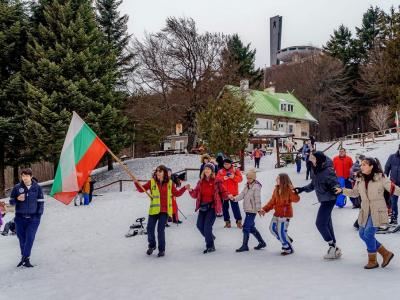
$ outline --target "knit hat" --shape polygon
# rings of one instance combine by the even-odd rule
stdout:
[[[361,162],[363,160],[367,157],[363,154],[360,154],[358,157]]]
[[[234,162],[229,158],[225,158],[223,162],[226,163],[232,164]]]
[[[206,163],[204,166],[204,170],[205,168],[209,168],[214,174],[215,172],[215,168],[214,164],[210,163]]]
[[[246,175],[247,178],[250,179],[256,180],[256,171],[253,169],[252,169],[248,171]]]

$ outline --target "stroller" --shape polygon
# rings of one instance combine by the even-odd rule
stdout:
[[[138,235],[143,235],[147,234],[147,231],[143,225],[146,223],[144,223],[145,217],[141,217],[143,218],[137,218],[134,224],[131,225],[128,232],[125,236],[126,238]]]

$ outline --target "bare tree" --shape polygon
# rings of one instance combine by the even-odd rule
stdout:
[[[377,105],[375,108],[371,109],[370,114],[370,125],[374,128],[381,131],[387,128],[388,122],[390,115],[389,105]]]
[[[266,82],[274,82],[277,91],[286,92],[291,92],[301,100],[315,118],[319,121],[319,125],[316,129],[316,135],[322,139],[327,139],[343,135],[346,130],[346,119],[349,119],[353,114],[352,98],[348,94],[346,82],[347,78],[341,62],[326,55],[317,55],[300,62],[292,64],[278,66],[268,69],[266,73]]]
[[[221,34],[207,32],[200,35],[193,19],[189,18],[168,18],[165,27],[161,32],[154,34],[148,34],[143,42],[136,40],[134,46],[134,50],[138,66],[134,75],[136,83],[146,92],[159,95],[163,99],[161,109],[166,113],[176,110],[183,112],[189,137],[188,146],[189,151],[196,143],[196,113],[206,104],[208,99],[216,96],[222,87],[219,78],[222,68],[222,53],[226,46],[226,38]]]

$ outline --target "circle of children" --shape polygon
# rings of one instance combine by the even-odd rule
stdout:
[[[397,198],[400,194],[400,145],[398,151],[390,156],[383,171],[377,159],[358,155],[356,163],[347,155],[345,149],[340,149],[339,154],[332,160],[320,151],[316,151],[310,143],[303,146],[304,159],[311,165],[311,182],[303,187],[294,187],[288,175],[284,173],[279,174],[275,181],[275,188],[269,201],[262,207],[261,202],[261,185],[257,180],[255,169],[248,171],[246,175],[247,183],[239,194],[238,184],[243,180],[241,172],[235,168],[231,159],[218,155],[215,162],[207,155],[202,156],[200,179],[194,188],[188,184],[178,189],[171,179],[171,171],[162,165],[158,166],[149,181],[141,187],[135,182],[138,192],[150,191],[152,198],[150,204],[147,228],[148,238],[147,255],[151,255],[158,245],[158,257],[164,257],[166,248],[165,229],[169,217],[175,216],[174,221],[178,223],[176,199],[188,190],[190,196],[196,200],[197,228],[205,240],[206,247],[203,253],[207,254],[215,251],[215,237],[213,233],[213,226],[217,216],[223,215],[226,229],[231,228],[229,209],[231,207],[238,228],[243,229],[243,243],[235,252],[249,251],[248,243],[250,235],[254,236],[258,243],[254,250],[260,250],[266,247],[266,243],[255,225],[256,214],[262,216],[274,209],[274,214],[269,228],[271,232],[282,244],[282,255],[294,254],[293,240],[288,234],[288,226],[293,215],[292,202],[299,202],[301,193],[315,191],[319,206],[315,224],[321,236],[328,245],[328,251],[322,258],[329,260],[339,259],[342,254],[341,249],[337,246],[331,214],[334,207],[340,201],[340,197],[350,196],[355,208],[360,208],[358,220],[360,238],[364,241],[367,249],[368,261],[364,269],[378,268],[377,252],[382,260],[381,267],[386,267],[395,255],[374,238],[378,228],[389,223],[388,207],[385,194],[391,195],[391,223],[397,223]],[[21,173],[21,182],[12,189],[9,203],[16,206],[15,226],[22,257],[17,266],[33,267],[30,261],[31,250],[44,208],[44,198],[41,188],[36,181],[32,179],[32,170],[24,169]],[[245,217],[243,224],[238,202],[242,200]],[[154,233],[157,225],[157,239]],[[0,207],[4,211],[4,203]]]

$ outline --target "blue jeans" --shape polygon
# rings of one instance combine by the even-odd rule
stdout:
[[[18,240],[20,245],[21,255],[25,257],[30,257],[36,233],[38,228],[40,224],[40,216],[31,216],[28,218],[21,216],[15,216],[15,223]]]
[[[301,171],[301,159],[300,161],[296,161],[297,174],[298,173],[302,172]]]
[[[273,217],[270,224],[270,232],[281,242],[283,250],[284,249],[289,249],[293,251],[293,248],[287,233],[290,220],[289,218],[282,218],[274,216]]]
[[[229,206],[230,203],[231,205],[234,217],[236,220],[237,221],[242,220],[242,219],[238,202],[235,202],[228,200],[224,201],[223,202],[223,211],[224,221],[226,222],[230,221]]]
[[[317,214],[316,225],[316,226],[324,240],[329,243],[336,243],[336,241],[333,227],[332,222],[331,214],[334,207],[336,203],[336,201],[325,201],[327,202],[322,202],[320,203],[320,207]]]
[[[165,251],[165,229],[168,217],[168,213],[159,213],[161,214],[153,215],[149,215],[148,220],[147,228],[148,240],[148,244],[149,248],[155,248],[157,244],[156,242],[155,233],[155,229],[157,221],[158,221],[157,227],[158,241],[158,247],[159,251]]]
[[[255,221],[256,213],[246,213],[246,215],[243,226],[243,232],[246,233],[250,234],[250,233],[254,234],[256,230],[255,223]]]
[[[382,245],[376,240],[375,235],[378,229],[378,227],[374,227],[373,224],[372,219],[370,214],[369,216],[365,227],[360,226],[359,230],[359,234],[360,238],[364,241],[367,247],[367,251],[370,253],[376,253],[378,248]]]
[[[199,211],[197,222],[197,227],[198,229],[205,239],[207,249],[213,247],[214,245],[214,237],[212,231],[213,225],[216,219],[216,214],[214,208],[209,208],[207,211],[203,212],[204,211]]]
[[[394,195],[392,195],[390,199],[391,206],[392,212],[392,216],[396,218],[397,220],[398,214],[398,196]]]

